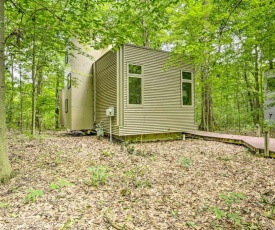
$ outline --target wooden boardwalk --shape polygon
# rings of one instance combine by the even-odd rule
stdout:
[[[263,154],[264,152],[264,137],[260,137],[244,136],[238,135],[224,134],[195,130],[197,131],[192,131],[184,132],[188,137],[197,138],[201,138],[205,140],[219,141],[228,143],[239,144],[243,145],[247,147],[256,153]],[[270,156],[274,158],[275,158],[275,140],[274,138],[270,138]]]

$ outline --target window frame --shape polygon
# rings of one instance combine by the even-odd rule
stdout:
[[[69,104],[68,99],[65,99],[65,113],[68,113],[69,109]]]
[[[142,107],[143,105],[143,87],[144,89],[143,84],[143,80],[144,66],[140,64],[134,63],[127,63],[127,106],[132,107]],[[129,85],[130,83],[129,79],[130,77],[137,78],[141,79],[141,104],[130,104],[129,101],[130,97],[129,92],[129,87],[130,89]],[[129,73],[129,68],[130,70],[129,66],[131,65],[133,65],[140,66],[141,68],[141,73],[139,74]]]
[[[193,73],[191,71],[185,70],[181,70],[180,72],[180,76],[181,82],[180,80],[181,87],[180,85],[181,91],[181,106],[184,107],[190,107],[194,106],[194,90],[193,77]],[[183,103],[183,93],[182,95],[183,91],[182,86],[183,83],[190,83],[191,85],[191,104],[189,105],[186,104],[185,106]],[[191,79],[183,79],[182,76],[183,72],[186,72],[191,74]]]
[[[66,49],[65,54],[64,60],[65,64],[68,64],[69,62],[69,51],[67,50]]]
[[[67,76],[67,89],[70,89],[71,88],[72,78],[72,77],[71,73],[68,73]]]

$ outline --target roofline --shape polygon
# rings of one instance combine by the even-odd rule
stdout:
[[[120,46],[119,47],[123,47],[127,46],[134,47],[147,50],[155,51],[168,54],[173,54],[173,52],[169,51],[168,51],[157,49],[147,47],[141,46],[136,45],[128,43],[124,43],[126,44],[123,44]],[[115,50],[113,46],[112,48],[103,55],[97,60],[93,63],[96,63],[98,61],[110,52],[116,52],[118,47],[117,47],[116,48]],[[191,60],[193,59],[191,58],[190,58]]]
[[[155,51],[166,53],[172,53],[170,51],[166,51],[164,50],[151,48],[143,46],[140,46],[128,43],[124,43],[126,44],[123,44],[123,46],[129,46],[143,49]]]

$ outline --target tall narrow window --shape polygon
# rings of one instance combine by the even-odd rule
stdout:
[[[65,64],[68,64],[69,57],[69,53],[67,49],[65,52]]]
[[[142,103],[142,66],[129,64],[128,67],[128,104],[133,105],[141,105]]]
[[[67,76],[67,88],[70,89],[71,87],[71,74],[70,72]]]
[[[192,91],[192,76],[191,72],[189,72],[181,71],[181,89],[182,105],[192,105],[193,98]]]
[[[68,99],[65,99],[65,113],[68,113]]]

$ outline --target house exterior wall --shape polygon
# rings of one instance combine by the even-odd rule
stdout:
[[[93,63],[107,52],[111,47],[101,50],[95,50],[89,47],[87,47],[81,44],[76,40],[74,40],[74,44],[81,49],[84,54],[81,54],[76,51],[71,51],[72,55],[71,54],[69,58],[69,62],[65,77],[70,73],[71,75],[72,83],[70,88],[68,88],[66,83],[65,92],[65,99],[68,99],[68,111],[65,115],[65,128],[72,130],[89,130],[94,128],[93,115],[93,84],[92,75],[91,71],[91,67]]]
[[[118,135],[117,116],[117,53],[110,51],[103,56],[95,63],[95,75],[96,93],[95,91],[96,99],[96,123],[98,124],[103,121],[104,127],[104,131],[108,133],[110,132],[109,128],[110,118],[106,114],[106,110],[111,106],[115,108],[115,115],[112,119],[112,132],[114,135]]]
[[[265,73],[265,88],[264,86],[265,91],[265,95],[264,110],[264,118],[265,120],[269,120],[269,119],[273,121],[274,123],[275,119],[275,105],[273,105],[273,104],[275,100],[275,91],[271,90],[273,91],[268,90],[267,83],[268,79],[273,78],[275,83],[275,72],[274,70],[270,70],[266,72]]]
[[[124,97],[123,95],[124,114],[124,126],[120,126],[119,133],[120,136],[129,135],[152,134],[179,132],[197,129],[195,122],[194,91],[194,74],[193,77],[193,102],[191,106],[182,106],[181,97],[181,71],[183,70],[193,72],[193,69],[191,65],[182,65],[174,67],[170,67],[166,72],[164,69],[168,59],[168,53],[129,45],[124,45],[124,52],[123,79]],[[128,85],[128,64],[132,64],[141,65],[143,69],[143,75],[142,80],[143,88],[143,106],[138,106],[128,105],[127,99],[128,95],[127,91]]]

